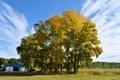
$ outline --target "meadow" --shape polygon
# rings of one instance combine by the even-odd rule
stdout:
[[[120,80],[120,69],[82,69],[76,74],[71,74],[57,75],[59,74],[51,75],[38,75],[24,76],[10,76],[8,75],[4,76],[0,76],[0,80]]]

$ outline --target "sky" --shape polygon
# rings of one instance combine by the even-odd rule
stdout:
[[[17,54],[16,47],[20,45],[21,38],[23,38],[23,37],[33,33],[34,31],[34,26],[32,26],[40,20],[44,20],[42,21],[49,19],[51,15],[57,15],[57,14],[61,15],[63,11],[70,10],[75,10],[80,13],[89,18],[95,23],[96,23],[96,27],[98,31],[98,37],[101,42],[100,46],[103,48],[103,53],[97,58],[93,58],[93,61],[99,61],[116,62],[120,62],[120,18],[120,0],[0,0],[0,57],[7,58],[19,58],[19,55]]]

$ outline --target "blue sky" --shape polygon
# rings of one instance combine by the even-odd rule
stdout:
[[[96,59],[97,58],[93,58],[95,62],[96,61],[103,61],[116,62],[120,62],[120,19],[120,0],[68,0],[70,1],[66,0],[0,0],[0,57],[10,58],[13,57],[18,58],[19,56],[16,51],[16,46],[18,46],[22,37],[33,33],[34,31],[34,26],[32,26],[40,20],[47,20],[51,15],[62,14],[63,11],[68,10],[75,10],[81,13],[87,17],[88,17],[95,23],[98,30],[98,36],[101,41],[101,45],[100,45],[103,49],[104,52]]]

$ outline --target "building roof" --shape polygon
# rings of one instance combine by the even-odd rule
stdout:
[[[16,62],[17,63],[8,64],[4,66],[6,67],[23,67],[25,66],[21,64]]]

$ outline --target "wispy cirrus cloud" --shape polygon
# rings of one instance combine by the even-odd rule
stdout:
[[[86,0],[86,1],[81,10],[81,13],[85,15],[85,16],[90,18],[94,23],[95,21],[98,30],[98,34],[99,38],[101,41],[101,45],[103,49],[103,54],[99,56],[99,58],[93,60],[96,61],[108,61],[119,62],[120,60],[120,48],[119,50],[120,46],[120,0]]]
[[[101,45],[103,48],[103,54],[99,56],[99,58],[93,60],[96,61],[107,61],[120,62],[120,48],[119,50],[120,45],[119,40],[120,42],[120,0],[85,0],[85,2],[80,12],[85,15],[85,16],[90,18],[94,23],[95,21],[98,30],[98,34],[99,38],[101,41]],[[19,57],[16,53],[16,45],[17,47],[20,43],[20,39],[24,36],[27,35],[27,31],[28,25],[26,17],[22,13],[18,12],[9,5],[7,3],[0,1],[0,57],[4,57],[8,58],[13,57]]]
[[[28,25],[26,17],[21,13],[18,12],[9,5],[6,3],[2,1],[0,1],[0,57],[10,58],[13,57],[19,57],[16,52],[16,48],[20,43],[21,38],[26,35],[27,35],[27,31]]]

